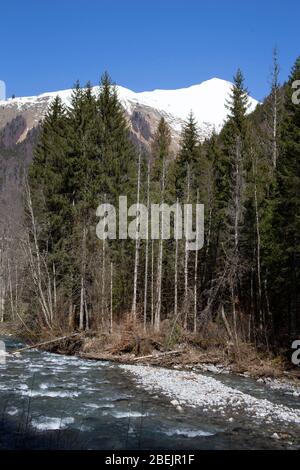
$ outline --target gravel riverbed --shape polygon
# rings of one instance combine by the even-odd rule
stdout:
[[[172,370],[148,366],[121,365],[120,367],[133,375],[136,382],[145,389],[149,391],[155,390],[168,397],[175,406],[177,406],[180,412],[183,406],[196,407],[200,407],[205,411],[216,413],[228,416],[229,421],[242,412],[246,416],[253,418],[262,422],[273,423],[285,422],[300,425],[300,409],[287,407],[281,404],[277,404],[266,399],[260,399],[229,386],[225,385],[220,381],[211,377],[197,373],[192,372]]]

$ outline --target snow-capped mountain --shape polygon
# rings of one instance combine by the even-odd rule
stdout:
[[[121,86],[117,86],[118,95],[126,113],[130,127],[132,136],[135,141],[143,144],[145,148],[149,147],[161,116],[165,117],[171,128],[173,157],[178,149],[181,127],[192,110],[199,126],[199,133],[202,138],[209,136],[214,128],[218,132],[222,127],[227,115],[226,102],[231,90],[232,84],[226,81],[214,78],[200,84],[177,90],[157,90],[137,93]],[[24,175],[33,157],[33,149],[38,139],[39,124],[42,120],[49,105],[55,96],[59,95],[65,104],[69,104],[72,90],[57,91],[36,96],[10,99],[0,102],[0,216],[2,210],[12,212],[16,221],[22,212],[22,196],[21,191]],[[251,97],[249,111],[253,110],[258,102]],[[99,87],[94,87],[94,93],[99,92]]]
[[[207,126],[214,128],[218,132],[224,123],[227,115],[227,111],[225,105],[232,88],[232,83],[217,78],[213,78],[197,85],[193,85],[187,88],[172,90],[157,90],[146,92],[135,93],[123,87],[118,87],[119,95],[126,108],[127,103],[139,103],[157,110],[163,113],[168,117],[173,128],[180,131],[182,123],[187,117],[192,110],[198,123],[200,129]],[[249,111],[254,110],[259,101],[250,98],[250,106]]]
[[[185,88],[173,90],[157,90],[141,92],[135,92],[121,86],[117,86],[118,95],[128,117],[132,131],[136,138],[146,144],[150,142],[160,118],[164,116],[171,128],[175,146],[178,142],[182,125],[190,112],[193,112],[198,124],[201,138],[209,136],[213,130],[220,131],[226,119],[227,111],[225,105],[232,87],[232,83],[217,78],[213,78],[198,84]],[[19,142],[25,138],[29,130],[36,126],[43,117],[49,104],[54,97],[59,95],[65,104],[68,106],[72,90],[65,90],[56,92],[44,93],[37,96],[7,99],[7,101],[0,101],[0,129],[21,114],[26,123],[22,133],[19,137]],[[255,109],[258,101],[250,97],[249,102],[249,112]],[[97,93],[100,87],[94,87],[93,91]]]

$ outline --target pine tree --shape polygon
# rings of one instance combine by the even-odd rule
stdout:
[[[57,273],[62,274],[68,263],[67,257],[64,248],[63,238],[69,233],[68,220],[70,216],[70,208],[65,186],[65,156],[69,149],[68,142],[65,137],[68,131],[68,123],[65,109],[59,97],[56,97],[51,104],[44,120],[38,144],[35,151],[34,159],[29,171],[29,182],[31,187],[34,211],[39,220],[39,225],[42,231],[40,238],[41,248],[46,249],[51,255],[49,261],[50,265],[54,264],[60,264],[62,270]]]
[[[101,187],[102,194],[107,194],[112,202],[117,202],[119,195],[131,194],[134,201],[134,191],[133,176],[135,173],[136,151],[131,140],[128,126],[122,106],[118,99],[116,87],[113,84],[107,72],[101,77],[101,87],[98,102],[101,131],[100,138],[98,143],[99,149],[100,164],[103,169],[103,177]]]
[[[99,185],[99,198],[102,202],[105,194],[106,202],[114,204],[117,208],[119,196],[124,195],[128,197],[128,206],[136,202],[136,170],[137,152],[131,140],[129,129],[125,114],[117,95],[117,90],[106,71],[101,78],[100,91],[97,101],[99,112],[99,123],[100,129],[97,147],[99,158],[99,164],[102,171],[101,181]],[[134,244],[128,240],[109,241],[108,248],[111,260],[114,265],[114,303],[117,310],[131,309],[131,298],[134,261]]]
[[[272,272],[272,302],[277,314],[277,328],[286,321],[289,337],[293,338],[299,328],[299,302],[300,280],[300,221],[299,217],[300,209],[300,106],[292,102],[292,95],[294,91],[292,85],[295,80],[300,80],[300,56],[294,64],[289,80],[285,89],[285,108],[282,119],[280,138],[280,158],[277,163],[277,188],[276,195],[273,201],[273,207],[271,225],[271,229],[267,243],[272,249],[269,259]]]
[[[97,205],[99,186],[102,174],[97,151],[97,140],[101,131],[98,123],[99,119],[96,99],[93,94],[90,84],[82,89],[77,82],[71,98],[71,105],[69,109],[69,134],[68,138],[70,150],[66,158],[66,186],[69,196],[69,202],[72,209],[72,234],[69,241],[73,249],[74,258],[72,263],[73,271],[69,281],[70,301],[79,307],[79,328],[84,329],[84,320],[86,329],[89,325],[88,311],[86,307],[89,302],[88,293],[90,285],[87,274],[87,268],[97,245],[94,234],[89,233],[88,227],[95,222],[95,212]]]
[[[133,202],[134,192],[132,169],[136,158],[136,153],[131,141],[126,119],[115,89],[108,75],[104,73],[100,94],[96,98],[89,83],[84,89],[77,83],[72,94],[69,108],[66,110],[58,98],[52,103],[42,127],[41,136],[30,172],[30,183],[33,195],[34,206],[39,224],[45,230],[38,241],[47,253],[49,268],[54,265],[59,287],[61,303],[68,302],[72,313],[79,311],[79,328],[89,327],[90,323],[88,308],[95,291],[94,287],[96,280],[92,278],[91,272],[101,277],[96,268],[96,260],[101,257],[101,242],[97,239],[93,228],[96,224],[96,208],[104,199],[104,193],[108,201],[117,205],[119,195],[129,196],[129,203]],[[118,307],[129,302],[129,275],[131,268],[132,244],[118,244],[110,241],[106,248],[106,258],[118,266],[114,282],[114,302]]]
[[[164,118],[162,117],[159,123],[153,140],[152,147],[153,164],[152,173],[152,181],[160,181],[162,176],[163,166],[164,162],[167,162],[170,158],[171,133],[168,125]]]
[[[242,72],[239,68],[233,78],[233,86],[228,100],[227,101],[226,106],[228,110],[228,115],[230,131],[232,137],[236,138],[238,136],[244,137],[246,130],[246,114],[249,107],[248,100],[248,91],[244,83],[244,77]]]
[[[170,157],[171,135],[169,127],[164,118],[161,118],[157,128],[151,148],[152,154],[151,191],[151,200],[159,204],[165,203],[169,200],[170,180],[170,175],[169,171],[170,165]],[[160,220],[159,241],[153,244],[153,256],[156,256],[157,265],[156,268],[156,278],[155,282],[156,286],[155,292],[157,297],[153,299],[154,303],[153,308],[153,322],[156,330],[160,330],[161,313],[163,302],[163,293],[166,280],[164,275],[165,267],[168,257],[166,251],[166,244],[162,238],[163,228],[163,217],[161,213]],[[153,270],[152,276],[155,275]],[[152,282],[154,286],[154,278]]]
[[[188,117],[187,121],[183,127],[181,137],[180,148],[176,163],[176,185],[177,195],[181,201],[184,196],[186,185],[188,170],[193,176],[195,168],[200,155],[199,136],[195,118],[192,112],[191,112]],[[191,179],[191,188],[195,187]]]
[[[224,285],[226,294],[231,305],[234,330],[234,337],[236,345],[238,344],[238,318],[237,305],[239,302],[240,290],[243,274],[243,257],[242,253],[243,237],[243,225],[245,209],[245,196],[247,161],[246,143],[248,122],[246,115],[248,107],[248,93],[244,83],[244,78],[242,73],[239,68],[235,76],[231,94],[227,103],[227,107],[229,111],[228,117],[228,121],[223,131],[222,136],[224,142],[223,179],[223,195],[225,221],[222,225],[221,236],[220,241],[223,246],[220,263],[222,275],[226,272],[226,284]]]
[[[278,156],[278,129],[280,118],[280,107],[279,79],[279,75],[280,69],[278,59],[278,52],[276,47],[273,52],[273,66],[272,73],[271,96],[271,121],[272,137],[272,159],[273,167],[276,168]]]
[[[246,159],[247,155],[246,149],[247,127],[247,121],[246,114],[248,107],[248,92],[244,85],[244,78],[239,68],[234,78],[234,83],[230,97],[227,103],[227,107],[229,111],[227,127],[224,132],[225,142],[225,152],[227,159],[228,165],[226,169],[229,173],[228,212],[229,219],[232,219],[232,229],[234,241],[234,250],[237,254],[239,246],[240,241],[239,236],[239,227],[242,222],[242,217],[245,188],[245,183],[244,178],[247,167],[247,163]]]

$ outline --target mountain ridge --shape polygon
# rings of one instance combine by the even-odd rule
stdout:
[[[213,78],[184,88],[174,89],[155,89],[151,91],[136,92],[117,84],[116,89],[121,103],[127,115],[133,134],[147,146],[150,142],[160,118],[164,117],[170,126],[175,148],[178,144],[182,126],[189,113],[192,111],[198,125],[201,140],[210,136],[213,131],[219,132],[225,122],[227,115],[226,103],[232,87],[232,83],[213,76]],[[37,125],[44,115],[50,103],[55,96],[59,96],[67,106],[73,89],[69,89],[52,92],[47,92],[34,96],[11,98],[5,101],[0,101],[0,129],[4,127],[9,121],[21,114],[26,120],[26,129],[21,137],[20,141],[26,137],[28,131]],[[253,111],[259,102],[250,96],[249,101],[249,112]],[[92,87],[94,93],[99,93],[99,86]]]

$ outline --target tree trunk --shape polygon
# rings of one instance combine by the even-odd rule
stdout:
[[[52,329],[51,317],[51,313],[46,298],[43,288],[42,281],[42,263],[40,251],[38,243],[37,227],[33,210],[30,188],[26,180],[25,188],[26,192],[26,201],[27,207],[29,214],[31,226],[31,232],[33,240],[34,253],[31,246],[30,237],[28,233],[27,240],[25,243],[27,250],[26,256],[27,255],[29,260],[31,272],[33,279],[36,288],[39,301],[42,311],[44,320],[48,328]]]
[[[188,317],[188,268],[189,254],[188,245],[187,234],[185,234],[185,250],[184,271],[184,328],[187,329]],[[190,171],[189,166],[188,164],[187,173],[187,196],[186,200],[187,204],[189,203],[190,195]]]
[[[53,294],[54,310],[56,313],[57,309],[57,294],[56,277],[56,272],[55,263],[53,263]]]
[[[104,227],[103,227],[102,248],[102,274],[101,301],[101,320],[102,324],[104,324],[106,315],[105,314],[106,306],[105,279],[106,271],[105,273],[106,267],[106,241],[104,238]],[[106,201],[106,195],[104,195],[104,201]]]
[[[84,329],[84,279],[83,275],[81,275],[81,279],[80,296],[80,304],[79,323],[79,329],[82,330]]]
[[[226,317],[223,305],[221,307],[221,314],[226,330],[230,340],[232,340],[233,339],[231,330],[228,322]]]
[[[137,313],[136,309],[137,299],[137,292],[138,274],[139,262],[140,240],[140,236],[139,232],[140,228],[140,215],[139,211],[140,197],[140,183],[141,161],[141,152],[139,152],[138,167],[137,195],[137,203],[136,201],[137,209],[136,225],[135,240],[136,240],[135,247],[135,254],[134,273],[133,290],[132,313],[133,320],[136,321]]]
[[[195,256],[194,275],[194,312],[193,325],[194,333],[196,333],[197,329],[197,293],[198,273],[198,251],[196,248],[195,252]],[[198,192],[197,190],[197,198],[196,202],[197,204],[199,203],[198,198],[199,200]],[[196,231],[196,236],[198,239],[198,234]]]
[[[175,240],[175,254],[174,269],[175,273],[174,282],[174,321],[176,321],[178,313],[178,249],[179,243],[178,236],[179,238],[178,229],[178,205],[179,203],[177,198],[176,218],[176,231],[177,229]]]
[[[161,311],[161,304],[162,298],[161,300],[162,290],[162,274],[163,252],[163,233],[164,221],[163,212],[161,212],[161,225],[160,229],[159,250],[157,270],[157,301],[156,306],[154,326],[156,331],[160,331]],[[165,159],[163,162],[162,184],[161,195],[161,206],[164,201],[165,177]]]
[[[113,264],[111,261],[110,268],[111,268],[110,271],[110,333],[114,332],[113,331]]]
[[[277,138],[278,130],[278,100],[279,80],[278,82],[279,77],[279,73],[280,69],[278,61],[277,51],[278,50],[274,49],[273,54],[273,60],[272,83],[272,108],[273,113],[272,120],[272,159],[274,170],[277,166],[278,152]]]
[[[151,325],[154,326],[154,240],[152,240],[151,243]]]
[[[147,317],[147,306],[148,284],[148,269],[149,247],[149,222],[150,200],[150,161],[148,162],[147,181],[147,234],[145,252],[145,269],[144,290],[144,331],[146,331]]]
[[[85,282],[86,260],[86,228],[84,225],[83,229],[82,248],[82,261],[81,272],[80,293],[80,316],[79,329],[82,330],[84,329],[84,313],[85,307],[84,309],[85,303]]]

